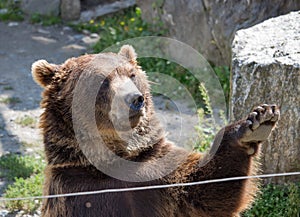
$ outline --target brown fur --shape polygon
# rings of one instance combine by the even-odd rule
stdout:
[[[41,117],[40,125],[43,131],[46,156],[48,164],[45,173],[44,195],[49,195],[105,189],[143,186],[159,184],[182,183],[230,177],[252,175],[256,174],[258,167],[256,159],[259,155],[259,146],[262,141],[256,141],[252,137],[245,142],[241,141],[251,134],[251,126],[256,120],[249,118],[227,126],[220,132],[212,149],[217,148],[216,153],[206,165],[198,166],[206,157],[194,152],[190,153],[174,145],[165,139],[164,132],[155,116],[149,86],[146,75],[137,64],[136,55],[132,47],[127,45],[122,48],[118,55],[113,53],[90,55],[86,55],[76,58],[71,58],[61,65],[50,64],[43,60],[34,63],[32,69],[34,79],[45,88],[41,105],[45,110]],[[236,216],[250,205],[257,191],[257,182],[253,180],[234,181],[186,187],[169,188],[165,189],[102,194],[48,199],[43,201],[42,217],[80,217],[84,216],[97,217],[119,216],[168,217],[191,216],[213,217],[220,216],[224,217]],[[80,76],[88,77],[96,73],[109,80],[109,87],[101,86],[97,96],[96,103],[95,116],[98,130],[104,142],[114,153],[127,160],[146,163],[141,170],[143,175],[150,176],[155,171],[159,172],[165,165],[156,164],[157,160],[169,153],[167,162],[178,164],[177,169],[164,177],[146,182],[131,182],[119,180],[108,176],[92,165],[83,153],[75,137],[72,122],[72,103],[73,91],[78,81]],[[130,122],[134,135],[124,142],[115,131],[110,119],[110,115],[112,98],[117,94],[113,91],[124,81],[132,77],[137,88],[143,95],[145,99],[145,107],[142,113],[132,118]],[[101,66],[94,65],[97,60],[108,65],[117,64],[117,69],[103,76]],[[260,123],[270,126],[270,132],[277,119]],[[109,165],[109,158],[100,163]],[[222,142],[218,149],[218,141]],[[187,159],[182,162],[183,157]]]

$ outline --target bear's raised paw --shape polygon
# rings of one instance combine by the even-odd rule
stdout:
[[[240,139],[241,143],[257,143],[262,142],[266,140],[270,134],[276,123],[279,119],[280,115],[279,108],[275,105],[270,105],[264,104],[259,106],[258,106],[251,112],[246,120],[246,128]]]

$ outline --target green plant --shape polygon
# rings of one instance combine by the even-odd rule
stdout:
[[[111,46],[119,42],[130,38],[144,36],[153,36],[164,35],[166,32],[161,22],[155,24],[155,25],[147,23],[141,19],[141,12],[140,8],[136,7],[132,7],[122,11],[105,17],[98,20],[90,20],[88,23],[72,24],[69,25],[78,31],[87,30],[91,32],[98,33],[101,35],[101,39],[96,44],[93,48],[96,53],[100,52],[106,48]]]
[[[30,143],[23,141],[21,143],[23,147],[28,147],[32,148],[34,147],[38,147],[41,145],[39,144],[41,143],[37,142]]]
[[[33,14],[30,18],[30,22],[33,23],[40,23],[44,26],[48,26],[62,23],[62,20],[58,17],[57,16],[43,15],[37,13]]]
[[[21,100],[17,97],[8,97],[6,98],[0,98],[0,103],[8,104],[15,105],[13,104],[21,103]]]
[[[20,117],[16,118],[15,122],[18,124],[19,124],[24,127],[27,127],[25,126],[33,128],[36,126],[37,120],[33,117],[32,117],[25,115],[24,117]]]
[[[0,21],[6,21],[10,20],[15,21],[23,21],[24,19],[24,15],[23,13],[20,9],[19,5],[19,1],[9,0],[1,0],[0,3],[0,9],[1,9],[5,12],[0,13]]]
[[[281,185],[268,185],[263,188],[262,189],[260,194],[255,202],[252,207],[243,214],[243,217],[280,217],[284,216],[291,217],[300,217],[300,183],[296,184],[292,183],[291,184]]]
[[[219,116],[222,123],[216,123],[216,122],[213,116],[213,107],[212,109],[210,98],[207,90],[205,87],[204,83],[199,84],[199,90],[202,96],[202,98],[204,102],[204,108],[199,108],[198,110],[198,114],[199,122],[197,126],[195,126],[197,133],[198,138],[193,146],[195,150],[197,150],[201,152],[205,152],[211,145],[215,136],[216,132],[217,132],[221,129],[222,125],[227,123],[225,116],[223,111],[220,111]]]
[[[228,66],[215,66],[213,68],[218,78],[223,89],[227,106],[228,106],[229,102],[230,90],[230,70]]]
[[[3,90],[13,90],[13,87],[11,86],[7,86],[3,87]]]
[[[189,71],[178,64],[167,60],[156,58],[150,57],[146,57],[148,58],[138,58],[139,65],[141,65],[142,69],[147,72],[157,72],[165,74],[170,76],[174,78],[189,91],[192,95],[193,99],[198,107],[202,107],[203,106],[203,102],[201,94],[198,89],[199,83],[198,79],[192,75]],[[176,94],[179,99],[181,97],[180,92],[179,90]]]
[[[0,165],[1,171],[0,176],[4,177],[12,183],[5,189],[4,194],[4,198],[14,198],[27,197],[38,196],[42,195],[43,173],[44,168],[45,164],[41,159],[31,156],[21,156],[14,154],[11,154],[0,157]],[[27,213],[31,213],[40,207],[41,200],[13,200],[5,203],[6,208],[12,211],[18,210],[22,210]]]
[[[1,177],[5,177],[9,180],[13,181],[16,178],[27,178],[31,176],[33,174],[37,174],[42,172],[44,167],[44,165],[43,161],[32,156],[21,156],[14,154],[8,154],[10,155],[5,155],[0,157],[0,169],[1,167],[0,175]]]
[[[44,180],[42,172],[32,176],[26,179],[22,178],[16,178],[14,183],[8,186],[3,197],[8,198],[31,197],[36,196],[41,196],[42,194],[42,187]],[[31,199],[27,200],[15,200],[6,202],[5,206],[10,210],[12,211],[17,210],[22,210],[27,213],[32,213],[38,209],[41,205],[41,200],[34,200]]]

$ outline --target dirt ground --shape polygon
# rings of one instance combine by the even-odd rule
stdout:
[[[18,153],[22,154],[29,153],[34,154],[43,150],[42,137],[36,123],[30,124],[21,124],[20,120],[25,117],[29,117],[37,122],[42,111],[39,107],[42,89],[34,82],[31,76],[31,64],[36,60],[41,59],[45,59],[49,62],[56,63],[61,63],[67,58],[91,52],[90,45],[83,40],[87,35],[82,33],[74,32],[71,28],[64,26],[56,26],[44,27],[40,25],[33,25],[26,22],[16,23],[13,22],[7,23],[0,22],[0,156],[9,153]],[[174,102],[170,102],[163,97],[154,97],[157,112],[168,134],[168,138],[181,144],[188,140],[195,134],[194,127],[197,123],[197,115],[182,101]],[[1,188],[5,183],[0,177],[0,198],[1,196]],[[179,113],[176,108],[176,104],[184,108]]]

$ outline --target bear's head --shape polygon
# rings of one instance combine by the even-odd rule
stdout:
[[[118,53],[105,53],[85,55],[75,58],[69,59],[61,65],[51,64],[44,60],[36,61],[32,66],[32,72],[34,80],[44,88],[43,98],[41,106],[45,109],[41,117],[40,125],[43,131],[46,155],[50,163],[61,163],[63,157],[58,157],[61,153],[68,154],[71,162],[84,161],[81,148],[78,141],[78,134],[82,133],[82,129],[73,129],[76,128],[83,128],[90,137],[96,138],[98,133],[101,137],[101,141],[118,155],[125,158],[131,158],[138,155],[142,151],[151,147],[156,143],[163,139],[163,132],[158,121],[155,117],[154,113],[149,84],[146,74],[137,63],[136,54],[133,48],[128,45],[124,45]]]

